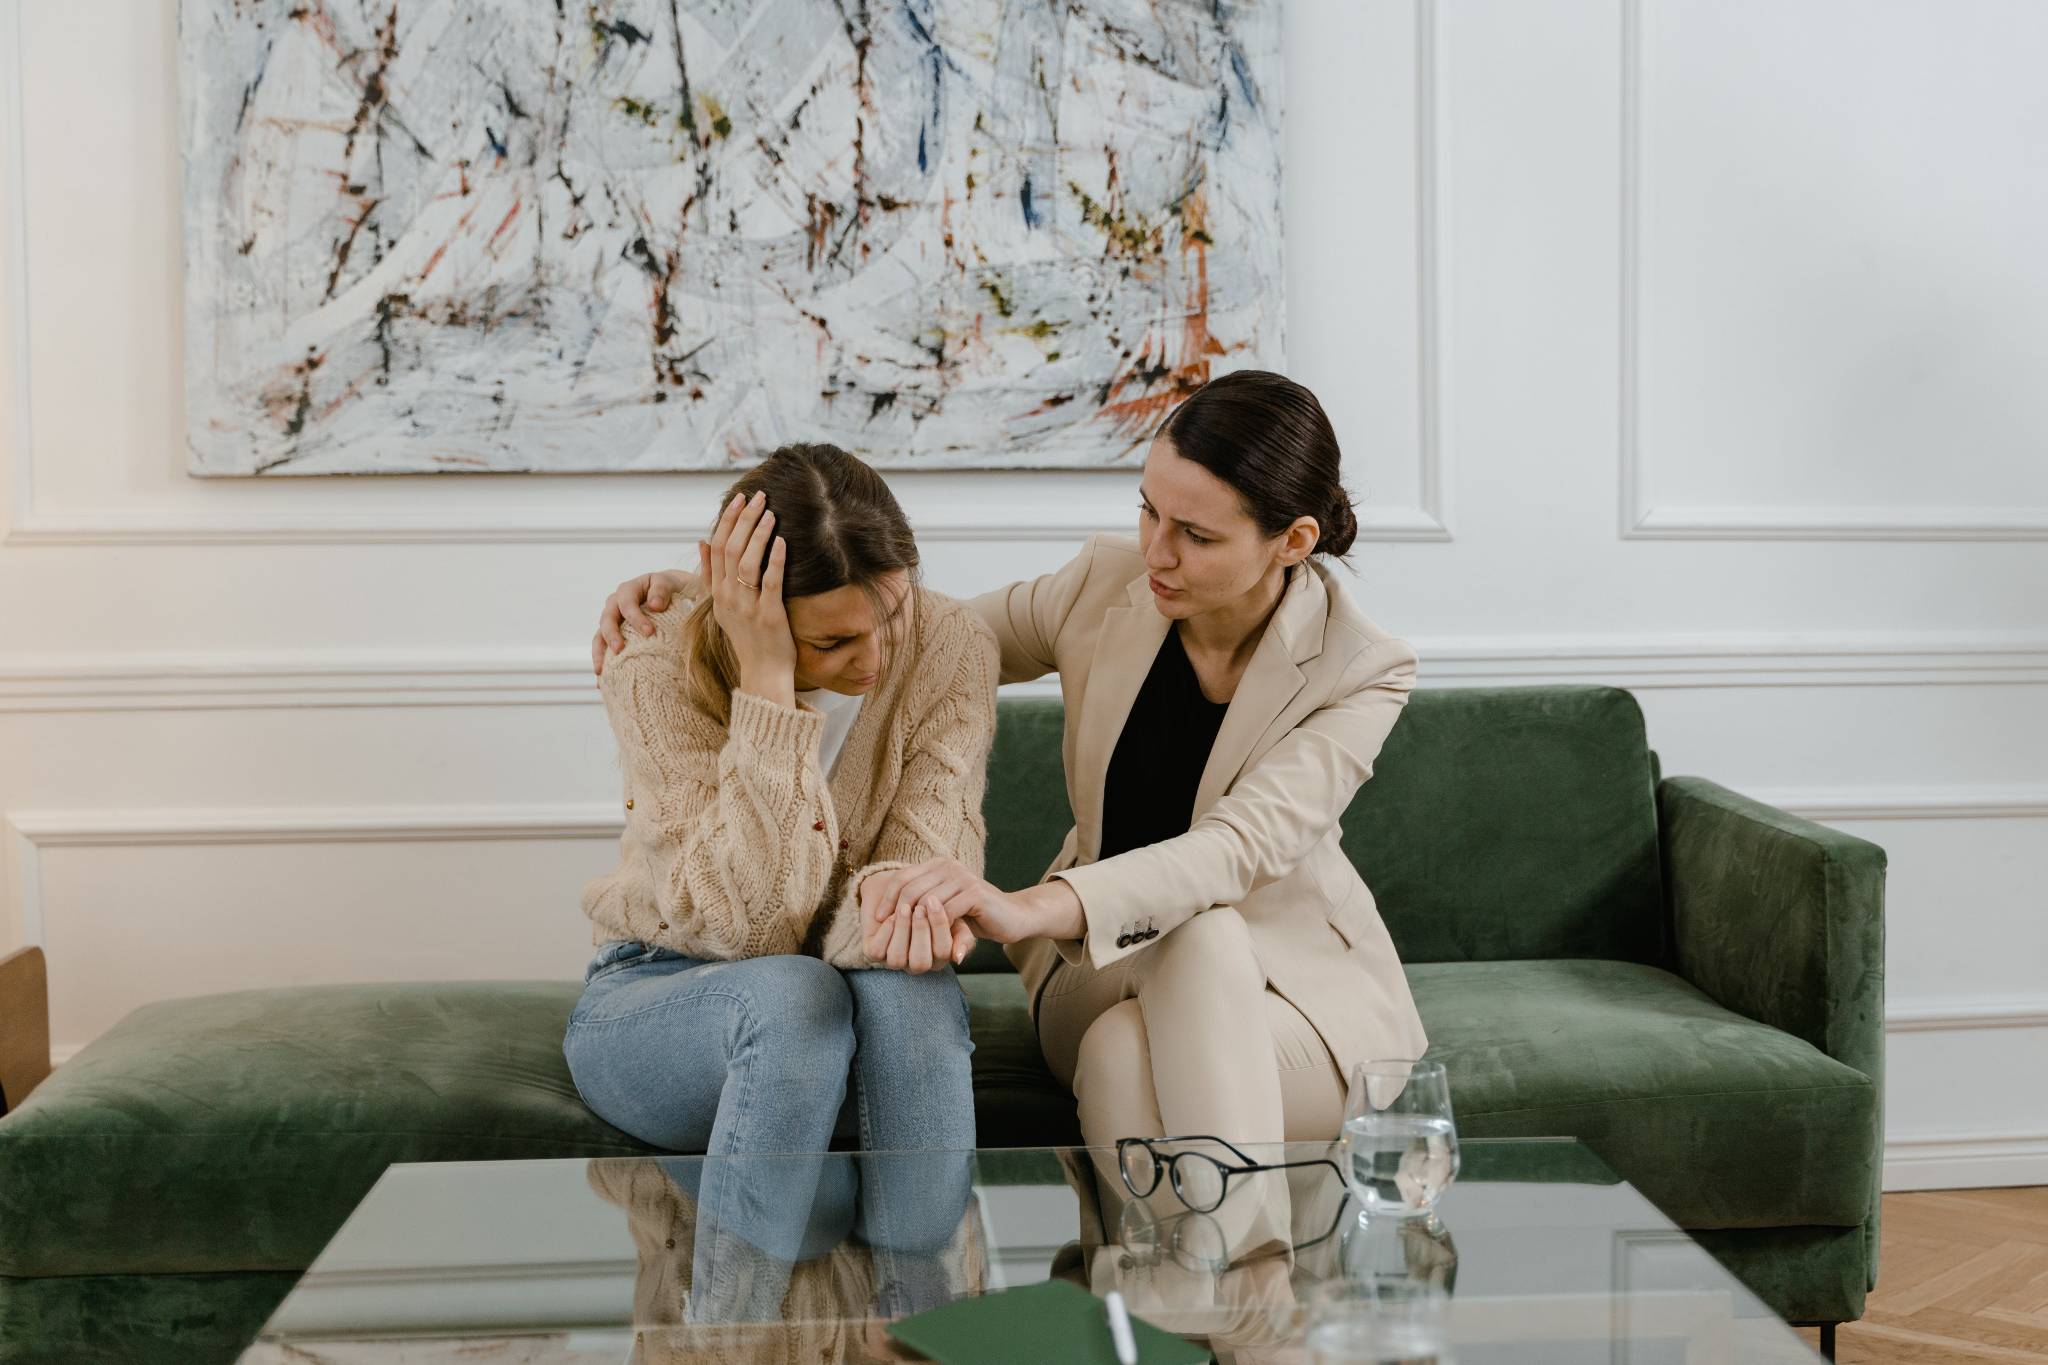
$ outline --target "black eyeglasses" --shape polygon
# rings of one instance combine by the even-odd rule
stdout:
[[[1329,1158],[1279,1163],[1258,1163],[1224,1139],[1208,1136],[1158,1138],[1125,1138],[1117,1141],[1116,1150],[1121,1177],[1129,1192],[1142,1200],[1156,1191],[1163,1177],[1169,1180],[1172,1190],[1184,1206],[1198,1213],[1214,1212],[1225,1200],[1231,1179],[1256,1173],[1323,1165],[1342,1178],[1341,1169]],[[1209,1143],[1221,1148],[1237,1159],[1235,1165],[1204,1152],[1174,1152],[1162,1155],[1154,1144]]]

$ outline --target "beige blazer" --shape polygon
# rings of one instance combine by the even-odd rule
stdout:
[[[1136,538],[1100,534],[1063,569],[971,600],[1000,644],[1002,682],[1026,681],[1057,670],[1065,703],[1064,762],[1075,825],[1047,874],[1069,881],[1086,907],[1085,941],[1035,940],[1010,946],[1035,1014],[1039,996],[1059,957],[1103,968],[1209,908],[1234,906],[1248,924],[1267,982],[1314,1025],[1347,1077],[1359,1060],[1420,1057],[1427,1043],[1399,959],[1369,891],[1340,847],[1338,819],[1366,778],[1414,683],[1416,652],[1369,621],[1339,582],[1313,561],[1293,576],[1229,706],[1202,776],[1188,834],[1098,862],[1105,774],[1128,714],[1172,622],[1156,609]]]

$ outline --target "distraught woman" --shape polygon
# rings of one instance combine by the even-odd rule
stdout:
[[[875,471],[832,445],[789,445],[736,483],[701,558],[689,609],[671,611],[609,664],[600,685],[622,756],[626,824],[618,870],[592,881],[582,897],[598,946],[563,1045],[578,1092],[606,1121],[658,1147],[721,1156],[824,1153],[850,1090],[863,1151],[964,1150],[975,1146],[966,1003],[950,968],[973,939],[941,912],[908,911],[862,924],[862,904],[888,906],[905,871],[934,861],[980,866],[984,769],[993,730],[997,647],[986,625],[962,604],[919,587],[917,547],[898,503]],[[773,1318],[810,1197],[760,1201],[728,1162],[706,1164],[697,1232],[746,1244],[698,1247],[698,1260],[723,1272],[692,1298],[697,1321]],[[907,1281],[885,1287],[885,1316],[921,1305],[914,1258],[953,1235],[960,1202],[933,1190],[926,1206],[952,1212],[920,1230],[908,1204],[890,1226]],[[781,1163],[793,1186],[817,1176]]]

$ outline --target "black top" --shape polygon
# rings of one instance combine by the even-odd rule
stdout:
[[[1229,704],[1206,700],[1176,627],[1169,630],[1128,715],[1105,775],[1100,859],[1188,833],[1201,777]]]

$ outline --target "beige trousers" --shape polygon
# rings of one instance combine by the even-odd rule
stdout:
[[[1334,1140],[1342,1121],[1347,1086],[1334,1060],[1307,1018],[1267,985],[1244,921],[1235,909],[1219,908],[1202,913],[1105,969],[1059,962],[1038,1003],[1037,1026],[1047,1065],[1076,1095],[1083,1137],[1090,1146],[1110,1146],[1120,1137],[1209,1135],[1237,1142]]]

